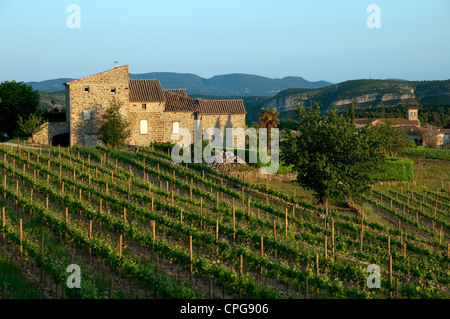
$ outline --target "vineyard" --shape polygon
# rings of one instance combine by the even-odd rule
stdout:
[[[444,183],[436,189],[422,184],[407,182],[377,185],[359,202],[351,204],[351,210],[339,210],[317,206],[297,196],[291,196],[269,187],[269,183],[256,185],[245,180],[245,175],[222,175],[203,164],[174,164],[166,153],[149,148],[114,150],[105,148],[14,146],[3,144],[0,148],[0,206],[2,210],[1,251],[32,275],[45,292],[46,298],[184,298],[188,299],[209,298],[449,298],[450,185]],[[381,288],[367,288],[367,268],[371,263],[380,266]],[[74,264],[81,268],[81,288],[67,287],[68,266]],[[3,285],[4,295],[8,295],[7,287]]]

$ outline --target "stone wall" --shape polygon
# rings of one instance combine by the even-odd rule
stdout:
[[[171,138],[173,130],[173,123],[178,121],[180,129],[184,128],[188,129],[193,139],[194,122],[195,116],[193,112],[164,112],[165,102],[159,102],[157,103],[146,103],[148,108],[144,111],[140,105],[140,109],[133,106],[134,103],[130,103],[130,108],[129,117],[131,132],[130,144],[132,145],[147,146],[153,142],[164,142],[177,143],[181,138],[181,134],[178,139],[172,140]],[[142,120],[147,120],[147,134],[141,134],[140,124]]]
[[[249,182],[253,182],[258,181],[265,180],[269,179],[269,181],[283,182],[295,182],[297,178],[298,173],[294,172],[293,173],[275,174],[261,174],[259,169],[254,169],[242,171],[238,171],[236,168],[241,166],[241,164],[234,164],[214,163],[211,167],[220,173],[225,174],[231,177],[242,179]]]
[[[90,144],[94,143],[98,127],[97,123],[103,110],[109,106],[112,99],[114,98],[122,104],[122,114],[128,117],[129,101],[129,92],[128,85],[129,81],[128,72],[128,66],[125,66],[103,72],[97,75],[91,76],[77,80],[66,86],[66,97],[70,104],[66,105],[69,116],[68,118],[70,127],[70,145],[86,145],[86,141]],[[83,111],[90,111],[90,119],[83,119]],[[116,93],[112,94],[110,89],[116,89]],[[85,92],[85,87],[89,87],[89,92]]]
[[[48,145],[52,143],[53,137],[60,134],[69,133],[69,126],[67,122],[48,122],[44,124],[43,123],[44,127],[41,131],[34,135],[34,142],[40,144]]]
[[[205,132],[205,130],[212,128],[220,128],[225,144],[225,138],[226,128],[241,128],[245,130],[245,114],[220,114],[218,115],[200,115],[199,118],[202,122],[202,131]],[[246,145],[238,145],[238,140],[236,136],[234,139],[234,146],[238,148],[244,147]],[[206,133],[208,137],[212,133]]]

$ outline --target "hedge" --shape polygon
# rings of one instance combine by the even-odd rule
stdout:
[[[403,158],[397,158],[391,157],[387,159],[387,160],[380,173],[375,174],[375,178],[379,180],[400,180],[405,181],[414,179],[414,162],[411,160]]]

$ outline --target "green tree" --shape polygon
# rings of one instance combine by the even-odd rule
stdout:
[[[27,85],[22,82],[10,81],[6,81],[1,83],[0,84],[0,97],[2,101],[0,105],[0,121],[1,125],[0,129],[0,133],[7,133],[9,138],[13,138],[14,131],[20,127],[18,127],[19,115],[23,118],[27,118],[38,110],[40,101],[40,96],[38,91],[33,90],[31,86]]]
[[[381,148],[383,152],[387,155],[391,156],[395,156],[400,153],[407,148],[409,144],[407,139],[407,135],[405,129],[398,127],[394,126],[394,123],[389,120],[385,122],[379,122],[374,126],[370,128],[376,136],[383,142]]]
[[[131,132],[129,127],[129,123],[126,119],[120,112],[122,104],[114,98],[110,101],[110,105],[104,112],[101,116],[98,132],[101,140],[108,146],[117,147],[123,146],[125,144],[125,140],[130,136]]]
[[[33,143],[34,143],[34,135],[41,131],[43,129],[44,129],[47,124],[48,123],[44,123],[44,121],[43,117],[39,114],[33,113],[25,121],[19,114],[18,117],[19,117],[18,124],[19,128],[25,133],[31,135]]]
[[[353,99],[351,103],[351,104],[347,112],[347,118],[349,119],[350,123],[354,123],[355,116],[354,101]]]
[[[288,134],[281,144],[281,158],[287,165],[292,164],[298,173],[297,181],[305,188],[313,190],[315,197],[323,204],[327,198],[338,198],[343,199],[355,197],[367,190],[374,179],[374,173],[381,170],[385,160],[385,156],[381,149],[381,142],[377,137],[368,127],[358,129],[349,121],[345,115],[336,115],[334,111],[330,116],[321,116],[319,106],[315,105],[306,109],[297,106],[297,113],[301,121],[299,125],[300,135]]]
[[[261,128],[266,128],[267,130],[267,137],[268,135],[267,142],[268,143],[267,148],[268,152],[270,153],[270,143],[271,145],[270,136],[270,129],[275,128],[279,125],[280,121],[278,117],[279,113],[275,107],[272,108],[261,108],[261,112],[259,116],[259,122],[258,122]]]

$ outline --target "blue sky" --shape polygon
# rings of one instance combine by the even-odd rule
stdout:
[[[450,0],[411,1],[389,0],[351,0],[347,1],[325,0],[229,0],[149,1],[129,0],[125,1],[43,0],[38,1],[0,0],[0,80],[38,81],[62,77],[77,78],[112,68],[116,59],[120,65],[129,64],[131,73],[158,72],[194,73],[206,78],[221,74],[236,73],[249,73],[275,78],[290,76],[301,76],[311,81],[320,80],[339,82],[352,79],[373,78],[398,78],[410,80],[441,80],[450,78]],[[370,14],[365,9],[371,4],[377,4],[381,10],[381,28],[368,28],[366,21]],[[77,4],[81,10],[80,28],[68,28],[66,21],[70,14],[65,11],[70,4]]]

